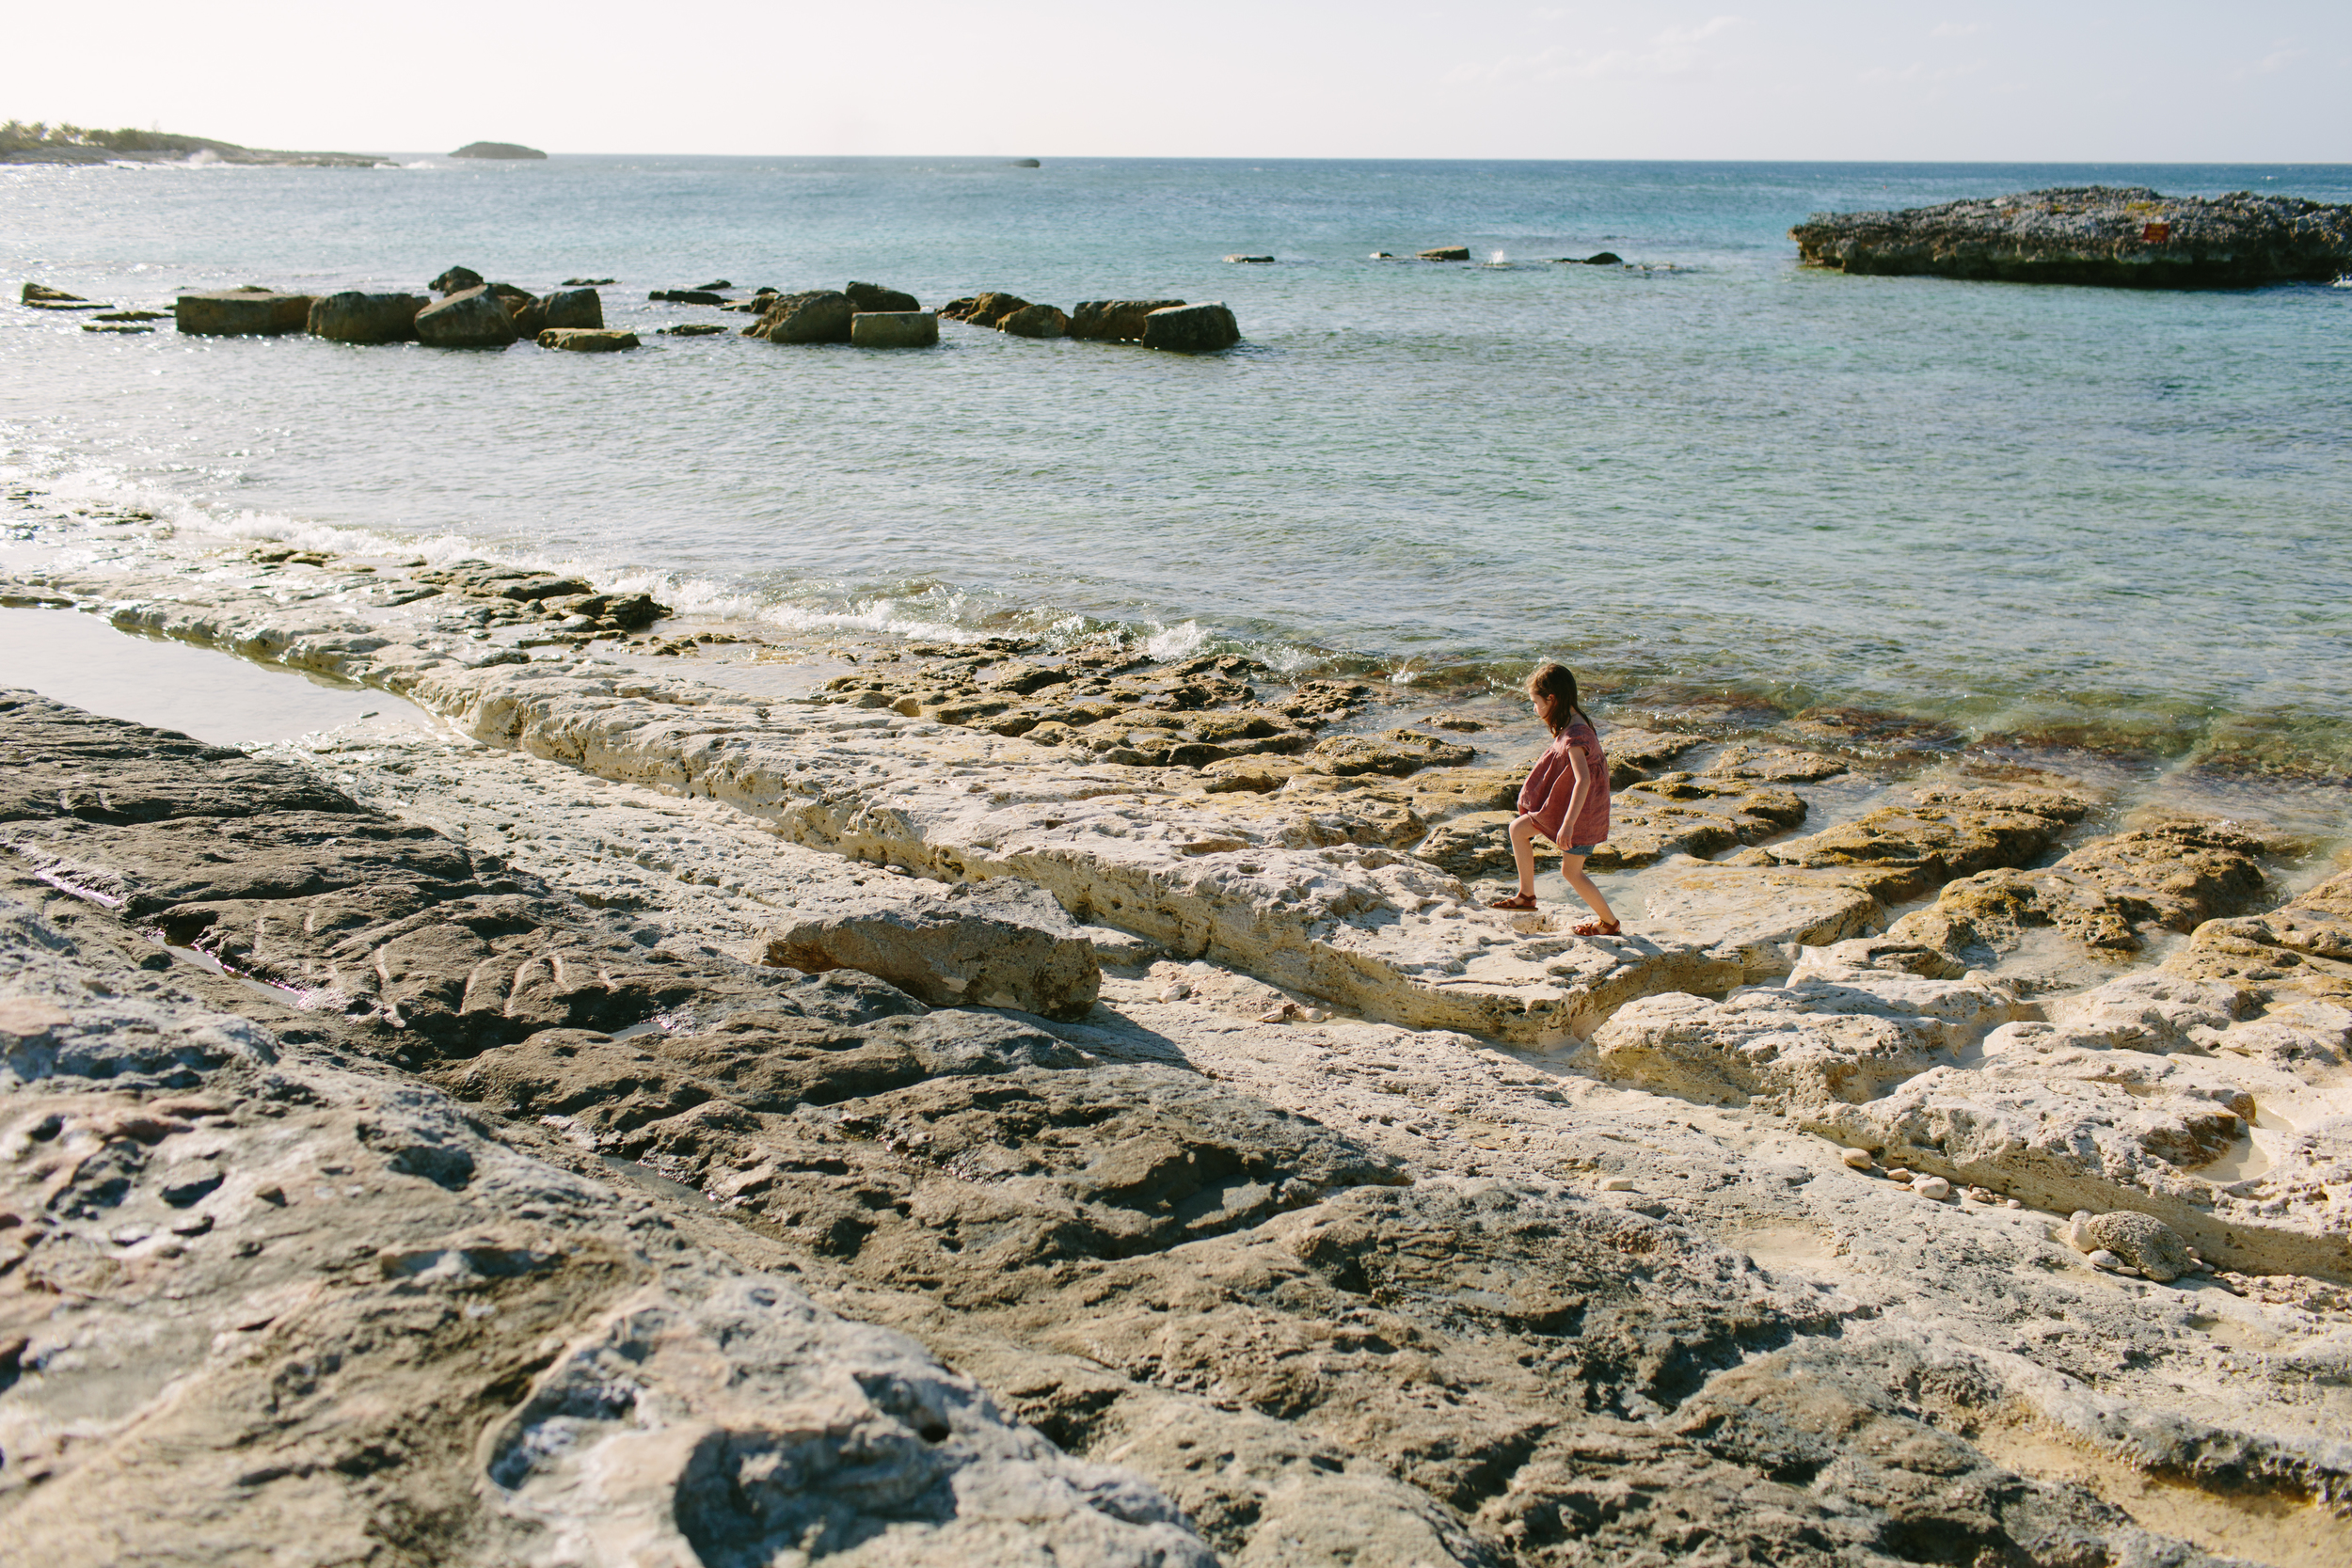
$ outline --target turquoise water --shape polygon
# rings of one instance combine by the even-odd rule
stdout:
[[[1081,630],[1123,622],[1168,648],[1233,641],[1298,664],[1329,657],[1425,682],[1505,676],[1545,653],[1569,657],[1624,699],[1853,705],[1932,717],[1966,733],[2066,738],[2352,777],[2352,288],[2158,294],[1801,272],[1786,228],[1815,210],[1894,207],[2093,179],[2191,195],[2250,187],[2352,201],[2352,167],[1063,162],[1037,170],[954,161],[586,158],[360,171],[213,168],[0,168],[0,251],[8,275],[135,304],[191,287],[412,288],[455,262],[539,291],[570,275],[602,277],[612,325],[746,319],[643,296],[715,278],[790,289],[871,278],[936,302],[992,287],[1058,304],[1133,293],[1228,301],[1246,343],[1205,359],[945,327],[940,350],[892,354],[654,336],[633,356],[463,355],[403,346],[83,335],[74,320],[0,306],[0,478],[72,494],[137,495],[189,527],[294,536],[327,528],[584,565],[688,604],[797,624]],[[1502,266],[1373,261],[1446,243]],[[1640,268],[1551,265],[1605,247]],[[1274,253],[1273,266],[1226,265],[1227,252]]]

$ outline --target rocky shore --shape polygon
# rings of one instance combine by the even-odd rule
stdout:
[[[2251,287],[2282,282],[2328,282],[2352,270],[2352,207],[2243,192],[2218,198],[2171,198],[2144,187],[2058,187],[1897,212],[1819,214],[1790,230],[1804,263],[1855,273],[2150,288]]]
[[[1367,687],[1105,643],[777,648],[612,613],[616,596],[545,573],[153,540],[115,554],[73,546],[0,586],[9,602],[80,603],[135,629],[397,690],[451,721],[447,736],[323,737],[246,758],[15,696],[0,714],[6,965],[0,1298],[0,1532],[69,1560],[230,1558],[258,1541],[295,1560],[850,1561],[1420,1562],[2334,1562],[2352,1540],[2344,1369],[2352,1365],[2352,879],[2287,829],[2122,800],[2083,778],[1962,761],[1910,774],[1833,743],[1612,727],[1628,936],[1593,942],[1480,907],[1512,781],[1466,719],[1411,722]]]

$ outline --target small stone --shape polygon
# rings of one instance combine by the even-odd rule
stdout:
[[[2025,1206],[2023,1200],[2012,1196],[2002,1199],[2002,1205],[2005,1209],[2013,1210],[2022,1210]]]
[[[1630,1192],[1634,1190],[1634,1183],[1630,1178],[1620,1176],[1613,1176],[1604,1179],[1600,1181],[1598,1190],[1605,1192]]]
[[[1869,1170],[1875,1164],[1874,1158],[1869,1150],[1859,1148],[1849,1148],[1841,1151],[1840,1157],[1845,1164],[1857,1170]]]
[[[1303,1022],[1312,1024],[1326,1022],[1330,1015],[1320,1009],[1308,1007],[1300,1016]]]
[[[1953,1190],[1950,1183],[1946,1179],[1931,1176],[1915,1180],[1912,1191],[1926,1198],[1941,1201],[1950,1197]]]
[[[1987,1205],[1994,1205],[2000,1201],[1998,1195],[1981,1185],[1969,1187],[1965,1196],[1972,1201]]]
[[[2094,1269],[2110,1272],[2121,1271],[2123,1266],[2122,1260],[2117,1254],[2103,1248],[2090,1251],[2086,1259]]]
[[[1892,1167],[1886,1172],[1887,1178],[1898,1185],[1908,1184],[1914,1180],[1914,1173],[1903,1167]]]
[[[1286,1003],[1269,1009],[1259,1016],[1257,1022],[1263,1023],[1281,1023],[1289,1022],[1296,1010],[1294,1004]]]
[[[1179,979],[1170,981],[1160,989],[1157,998],[1161,1003],[1172,1003],[1188,998],[1192,993],[1192,988],[1187,982]]]

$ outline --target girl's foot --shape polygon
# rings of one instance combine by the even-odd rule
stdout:
[[[1604,936],[1613,937],[1620,934],[1620,923],[1614,920],[1607,921],[1597,920],[1575,926],[1572,934],[1582,937]]]
[[[1496,910],[1510,911],[1532,911],[1537,908],[1536,896],[1531,893],[1519,893],[1507,897],[1498,898],[1491,901],[1489,907]]]

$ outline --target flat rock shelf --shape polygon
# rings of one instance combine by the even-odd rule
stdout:
[[[544,573],[165,536],[113,549],[105,518],[54,519],[40,537],[75,545],[0,583],[9,602],[83,605],[121,627],[406,693],[448,727],[324,733],[246,753],[9,692],[0,711],[0,1537],[57,1561],[784,1562],[939,1563],[1575,1565],[1684,1557],[1860,1568],[1909,1561],[2336,1564],[2352,1549],[2346,1106],[2352,1077],[2352,876],[2261,823],[2120,804],[2096,784],[2016,764],[1855,780],[1858,752],[1613,725],[1618,870],[1642,895],[1621,940],[1483,907],[1515,778],[1436,714],[1414,728],[1344,679],[1285,681],[1232,656],[1155,661],[1120,645],[893,644],[732,665],[659,606]],[[1036,995],[984,967],[1024,942]]]
[[[1894,212],[1818,214],[1790,230],[1804,263],[1852,273],[2150,288],[2249,287],[2285,282],[2328,282],[2352,269],[2352,207],[2242,192],[2217,198],[2167,197],[2146,187],[2087,186],[2056,188]]]

